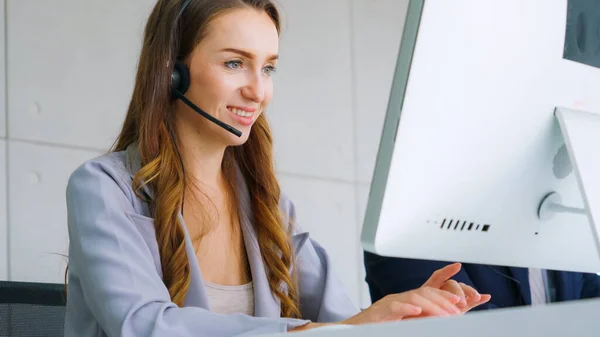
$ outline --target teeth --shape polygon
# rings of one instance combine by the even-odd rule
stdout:
[[[247,112],[236,108],[231,109],[231,111],[235,114],[239,116],[245,117],[249,117],[253,115],[252,114],[251,112]]]

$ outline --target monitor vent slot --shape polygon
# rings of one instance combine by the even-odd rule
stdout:
[[[469,231],[488,232],[492,226],[489,224],[483,224],[462,219],[445,218],[437,221],[431,221],[436,224],[440,224],[439,228],[443,230],[458,231]]]

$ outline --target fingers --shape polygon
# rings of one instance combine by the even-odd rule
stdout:
[[[443,284],[460,271],[461,267],[461,263],[455,263],[446,266],[442,268],[435,271],[428,280],[424,283],[423,287],[430,287],[438,289],[442,287]]]
[[[474,302],[475,303],[469,303],[467,307],[461,311],[464,313],[465,313],[480,305],[487,303],[491,298],[491,295],[487,294],[481,294],[479,300]]]
[[[454,290],[458,284],[458,286],[464,294],[463,300],[457,306],[462,309],[463,313],[468,311],[481,304],[485,303],[490,300],[491,296],[487,295],[485,299],[484,298],[482,302],[482,295],[476,290],[474,288],[463,283],[457,283],[451,279],[448,283],[455,283],[457,284],[448,285],[448,287],[452,287]],[[455,290],[451,291],[456,294]]]
[[[468,308],[473,304],[477,303],[481,300],[481,296],[475,289],[470,286],[463,283],[459,283],[453,280],[449,280],[440,288],[450,292],[462,298],[461,299],[457,306],[462,309]]]
[[[461,314],[461,310],[456,306],[462,298],[450,292],[438,289],[428,287],[421,289],[421,295],[429,300],[445,311],[449,315]]]
[[[440,289],[447,291],[459,297],[460,297],[460,301],[456,305],[460,308],[467,308],[467,295],[465,291],[466,290],[471,294],[473,293],[468,289],[464,288],[462,283],[459,283],[453,280],[448,280]],[[480,300],[478,296],[476,300]],[[478,295],[476,291],[474,292]]]
[[[464,293],[466,297],[467,297],[475,301],[479,301],[481,298],[481,296],[477,290],[470,286],[463,283],[459,283],[459,285]]]
[[[460,299],[459,297],[448,292],[441,290],[428,287],[424,287],[407,293],[399,294],[397,300],[400,302],[410,303],[412,305],[420,307],[422,311],[421,316],[446,316],[458,314],[462,313],[455,305]]]

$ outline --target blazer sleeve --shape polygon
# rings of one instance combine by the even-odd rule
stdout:
[[[334,270],[333,264],[327,251],[315,240],[309,237],[308,232],[303,232],[297,220],[295,206],[290,200],[284,197],[282,208],[293,225],[293,232],[298,233],[294,237],[303,237],[302,243],[295,247],[296,255],[296,264],[300,294],[300,306],[302,317],[317,322],[339,322],[354,316],[360,312],[348,295],[343,285]]]
[[[133,193],[124,178],[108,165],[90,161],[78,168],[70,177],[66,191],[70,245],[69,265],[71,269],[78,277],[86,304],[102,330],[110,337],[124,337],[145,336],[162,337],[233,336],[285,332],[292,328],[308,323],[309,321],[283,318],[259,318],[240,314],[228,315],[219,314],[197,307],[179,307],[171,301],[168,291],[156,269],[149,250],[128,214],[135,214],[132,204]]]

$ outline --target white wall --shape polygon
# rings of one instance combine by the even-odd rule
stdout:
[[[7,209],[7,174],[6,169],[7,165],[6,156],[7,143],[5,139],[7,134],[6,115],[6,95],[5,54],[5,0],[0,0],[0,75],[2,79],[0,82],[0,279],[4,280],[8,278],[8,228],[7,224],[8,220]]]
[[[124,117],[131,89],[144,21],[155,0],[3,0],[0,18],[5,19],[7,42],[0,41],[0,74],[7,80],[0,84],[0,137],[0,279],[51,282],[62,282],[67,248],[66,217],[64,190],[69,173],[82,162],[101,153],[110,146]],[[408,0],[280,0],[284,10],[284,30],[280,46],[281,59],[275,79],[275,99],[268,113],[275,136],[276,163],[283,190],[296,202],[300,224],[329,251],[339,274],[355,302],[363,306],[369,304],[360,245],[360,229]],[[4,75],[4,56],[8,66]]]

